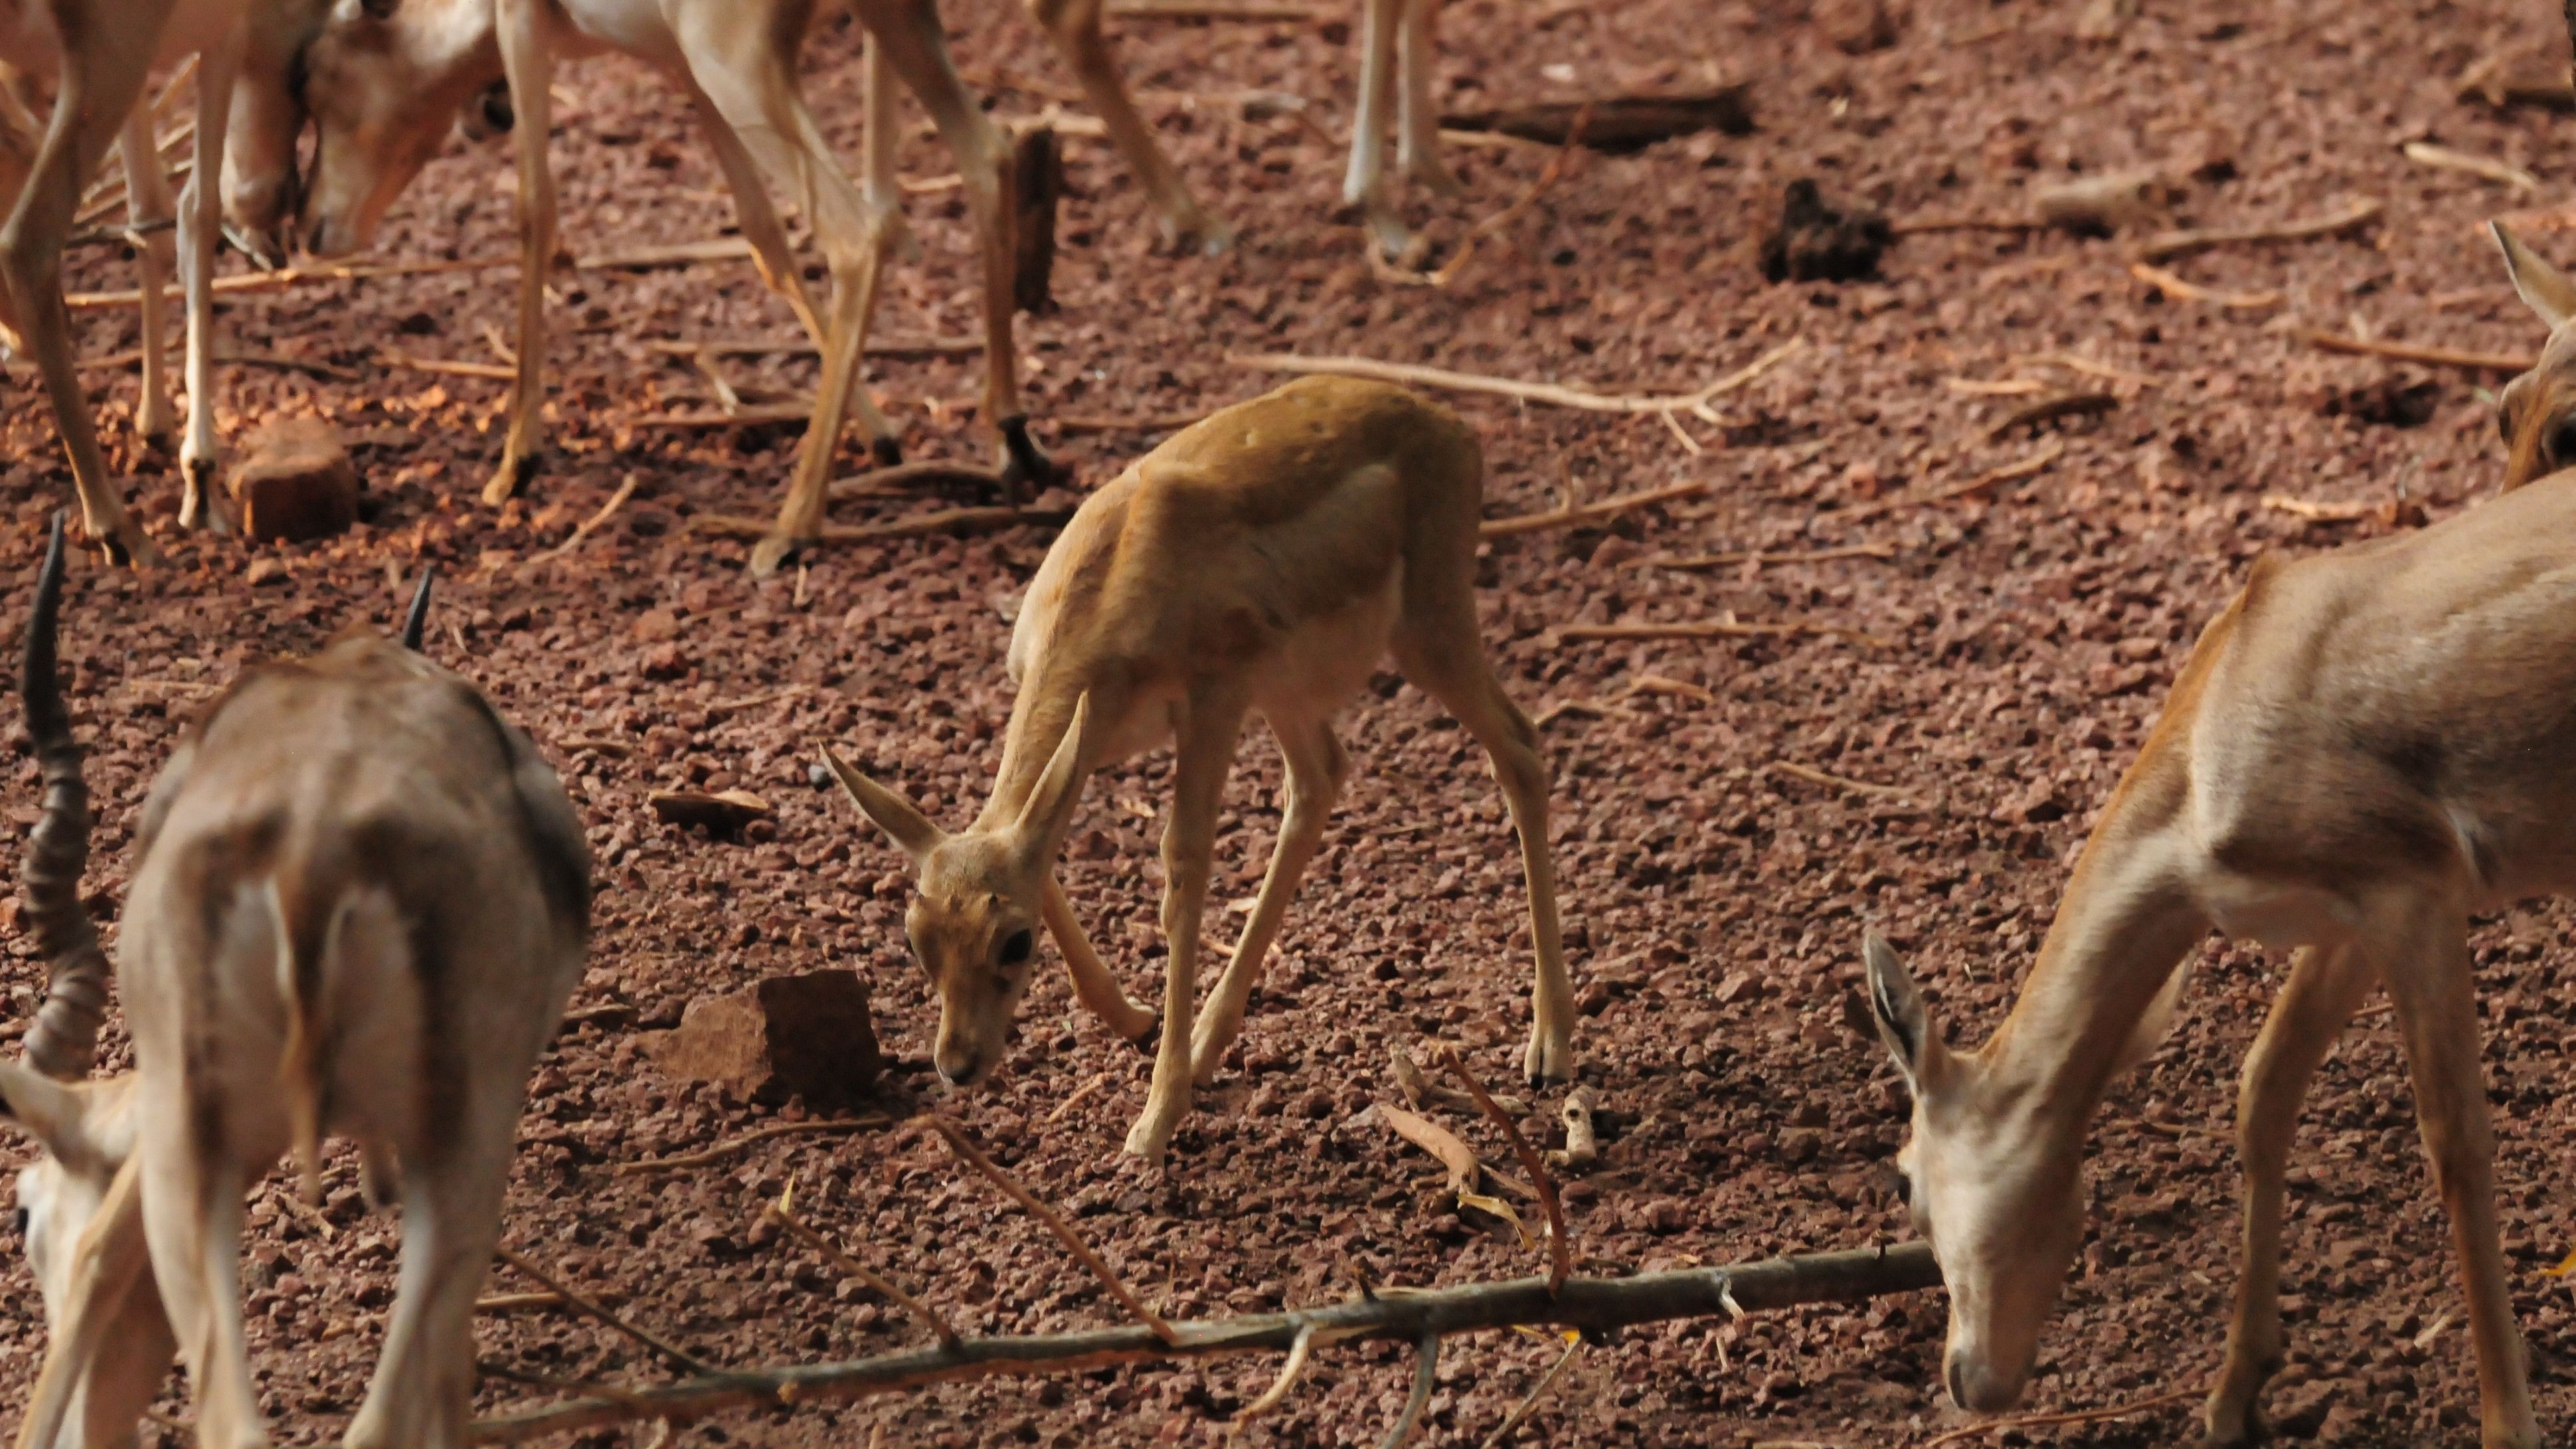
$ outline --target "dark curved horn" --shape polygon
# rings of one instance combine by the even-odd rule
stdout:
[[[426,614],[431,599],[434,567],[424,560],[423,573],[407,612],[400,636],[402,646],[415,652],[421,652]]]
[[[86,861],[91,822],[81,751],[73,737],[57,671],[57,611],[65,558],[65,515],[56,512],[25,639],[21,685],[25,722],[40,764],[43,789],[41,816],[29,837],[22,869],[22,906],[49,975],[46,997],[25,1040],[25,1057],[39,1071],[57,1078],[78,1079],[90,1070],[105,1009],[109,968],[94,926],[83,907],[79,888]]]

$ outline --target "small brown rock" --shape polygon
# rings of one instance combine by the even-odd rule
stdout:
[[[1825,40],[1846,54],[1859,55],[1886,48],[1894,44],[1898,37],[1897,21],[1886,0],[1817,0],[1811,10],[1813,22]]]
[[[767,819],[774,813],[772,806],[761,797],[746,790],[730,789],[718,792],[688,791],[655,792],[647,799],[658,820],[678,826],[703,825],[714,833],[726,833],[739,830],[755,821]]]
[[[259,541],[307,541],[339,534],[356,522],[359,482],[356,471],[334,428],[316,418],[291,418],[269,424],[252,437],[247,457],[226,480],[246,534]]]
[[[255,587],[263,584],[284,580],[289,572],[283,560],[268,555],[252,559],[246,573],[247,582]]]
[[[744,1099],[773,1102],[795,1095],[817,1105],[847,1102],[867,1094],[884,1065],[873,1031],[867,989],[854,971],[827,970],[768,978],[742,991],[697,999],[688,1006],[678,1027],[647,1039],[647,1051],[664,1071],[677,1078],[713,1083]]]

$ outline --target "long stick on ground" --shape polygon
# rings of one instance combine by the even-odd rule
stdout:
[[[568,1305],[594,1318],[669,1360],[684,1371],[704,1375],[720,1372],[698,1358],[657,1335],[641,1328],[567,1285],[524,1256],[504,1247],[495,1247],[495,1257],[555,1293]]]
[[[2138,250],[2137,259],[2152,264],[2229,245],[2314,239],[2334,235],[2366,224],[2381,215],[2382,204],[2375,200],[2359,201],[2338,212],[2307,220],[2263,226],[2174,231],[2150,239]]]
[[[1299,1331],[1312,1329],[1319,1338],[1382,1338],[1417,1344],[1425,1337],[1536,1324],[1602,1331],[1658,1321],[1752,1311],[1858,1299],[1933,1287],[1941,1280],[1929,1246],[1914,1244],[1785,1258],[1738,1266],[1675,1270],[1621,1279],[1569,1278],[1551,1295],[1544,1276],[1406,1292],[1283,1312],[1176,1323],[1168,1345],[1142,1324],[1061,1334],[964,1339],[956,1351],[934,1348],[845,1362],[726,1372],[626,1390],[620,1398],[588,1396],[477,1420],[471,1438],[480,1443],[515,1443],[608,1425],[661,1418],[688,1419],[731,1408],[853,1400],[943,1383],[1292,1349]]]
[[[792,1183],[777,1203],[766,1206],[765,1214],[795,1237],[817,1251],[863,1285],[924,1321],[943,1350],[955,1351],[961,1346],[961,1337],[944,1316],[887,1277],[857,1259],[792,1212]]]
[[[2518,373],[2535,367],[2539,359],[2535,355],[2491,353],[2352,337],[2314,329],[2300,329],[2295,335],[2322,350],[2473,370]]]
[[[979,1172],[1048,1228],[1117,1301],[1168,1347],[1175,1341],[1175,1330],[1166,1320],[1149,1308],[1061,1217],[996,1164],[966,1134],[962,1126],[944,1118],[932,1117],[929,1123],[956,1157]]]
[[[1803,346],[1803,339],[1791,339],[1746,366],[1693,393],[1658,395],[1607,394],[1565,385],[1530,382],[1350,356],[1305,356],[1293,354],[1233,354],[1226,361],[1238,367],[1297,374],[1335,374],[1430,388],[1504,396],[1520,400],[1589,411],[1626,414],[1702,412],[1709,400],[1752,380]]]
[[[1586,504],[1579,504],[1542,512],[1481,521],[1480,537],[1488,539],[1593,524],[1638,508],[1704,495],[1711,485],[1706,480],[1627,494]]]

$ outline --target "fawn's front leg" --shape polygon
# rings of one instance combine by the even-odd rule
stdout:
[[[1167,881],[1161,910],[1169,964],[1160,1043],[1146,1108],[1126,1139],[1125,1151],[1158,1164],[1192,1099],[1192,1048],[1196,964],[1217,819],[1246,704],[1237,690],[1221,697],[1206,693],[1192,696],[1178,730],[1174,809],[1161,846]]]

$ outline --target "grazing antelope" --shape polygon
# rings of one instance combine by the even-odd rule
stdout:
[[[231,1449],[267,1443],[244,1351],[237,1269],[245,1190],[292,1148],[310,1201],[325,1133],[357,1140],[370,1192],[390,1179],[403,1205],[403,1266],[380,1361],[345,1442],[365,1446],[463,1445],[470,1420],[472,1304],[494,1246],[525,1081],[579,975],[588,931],[589,865],[581,828],[553,772],[474,688],[405,648],[368,636],[345,637],[314,658],[249,671],[191,729],[145,800],[117,965],[137,1068],[108,1081],[55,1081],[88,1068],[108,966],[77,898],[88,823],[79,759],[54,673],[54,628],[63,557],[59,522],[29,628],[23,695],[46,786],[43,816],[28,846],[25,911],[52,966],[48,996],[26,1046],[30,1068],[0,1063],[0,1099],[47,1150],[18,1185],[53,1340],[20,1443],[128,1442],[175,1349],[189,1368],[199,1443]]]
[[[294,10],[320,0],[0,0],[0,59],[21,72],[56,74],[55,105],[32,157],[0,143],[0,194],[16,198],[0,237],[0,323],[16,334],[36,364],[72,469],[86,536],[124,559],[152,562],[159,552],[129,516],[110,479],[75,363],[59,286],[60,253],[73,227],[82,184],[114,138],[121,146],[136,221],[165,217],[173,208],[148,121],[137,105],[149,75],[190,55],[198,57],[195,165],[177,206],[177,263],[187,312],[186,377],[190,416],[181,455],[184,489],[182,523],[213,518],[205,494],[216,454],[211,395],[211,281],[220,188],[203,180],[220,172],[233,82],[241,65],[252,9]],[[168,428],[161,348],[165,244],[156,239],[143,247],[144,430],[148,435]],[[15,105],[3,132],[33,124]]]
[[[1895,952],[1873,935],[1864,950],[1874,1017],[1913,1095],[1910,1139],[1897,1158],[1911,1215],[1936,1252],[1953,1302],[1943,1376],[1957,1403],[1991,1413],[2017,1401],[2082,1229],[2081,1166],[2088,1122],[2111,1082],[2161,1038],[2191,957],[2210,928],[2295,950],[2289,976],[2243,1067],[2238,1123],[2245,1196],[2242,1271],[2222,1374],[2204,1410],[2211,1442],[2242,1446],[2264,1435],[2258,1396],[2284,1358],[2279,1296],[2284,1173],[2298,1107],[2316,1068],[2374,987],[2392,997],[2434,1174],[2464,1278],[2488,1449],[2540,1444],[2497,1231],[2468,918],[2518,900],[2576,887],[2576,471],[2558,471],[2426,529],[2291,562],[2259,559],[2244,589],[2201,635],[2157,723],[2096,824],[2017,1003],[1983,1048],[1954,1052]],[[2498,231],[2517,288],[2554,328],[2543,367],[2510,387],[2502,405],[2516,484],[2564,463],[2571,405],[2549,368],[2564,363],[2576,286]]]
[[[921,99],[957,160],[983,255],[986,373],[983,412],[1003,437],[1010,489],[1051,474],[1027,433],[1013,342],[1011,152],[957,77],[931,0],[851,0],[869,30],[867,179],[856,185],[843,170],[801,97],[796,54],[819,7],[808,0],[407,0],[390,15],[335,14],[303,50],[301,94],[320,135],[312,176],[300,193],[299,229],[309,251],[328,256],[364,246],[393,200],[435,154],[463,109],[477,130],[494,125],[486,89],[505,74],[520,177],[522,269],[516,370],[503,455],[484,497],[496,504],[516,491],[536,465],[542,426],[543,284],[554,249],[555,199],[547,156],[550,74],[555,58],[617,49],[665,69],[687,92],[729,188],[763,280],[794,307],[825,359],[814,410],[775,532],[754,551],[760,573],[820,534],[831,465],[845,408],[853,409],[882,459],[894,458],[893,429],[859,385],[859,366],[886,252],[901,236],[892,89],[898,78]],[[834,282],[828,315],[813,309],[763,179],[797,198],[812,220]],[[298,126],[267,126],[242,170],[273,175],[291,167]],[[274,227],[276,217],[247,207],[233,221],[254,231]],[[293,187],[270,185],[257,192],[270,213]]]
[[[1007,668],[1018,687],[994,790],[971,826],[952,836],[828,749],[823,757],[855,804],[913,860],[920,888],[906,915],[907,939],[942,1001],[933,1064],[951,1084],[979,1082],[999,1064],[1042,920],[1065,955],[1078,997],[1125,1039],[1142,1038],[1155,1016],[1126,999],[1086,939],[1052,869],[1089,775],[1172,739],[1177,750],[1172,814],[1161,845],[1167,879],[1161,913],[1170,963],[1148,1106],[1126,1140],[1127,1152],[1159,1160],[1189,1104],[1193,1085],[1214,1079],[1288,902],[1315,850],[1348,768],[1331,720],[1387,654],[1463,723],[1488,753],[1521,842],[1537,965],[1526,1073],[1535,1082],[1571,1075],[1573,1000],[1563,961],[1546,830],[1547,776],[1532,726],[1507,696],[1483,654],[1471,591],[1483,467],[1476,436],[1450,411],[1387,384],[1318,376],[1220,411],[1178,434],[1085,500],[1031,582],[1012,637]],[[1284,821],[1256,904],[1204,1014],[1193,1018],[1202,919],[1221,795],[1248,714],[1265,718],[1285,758]]]

